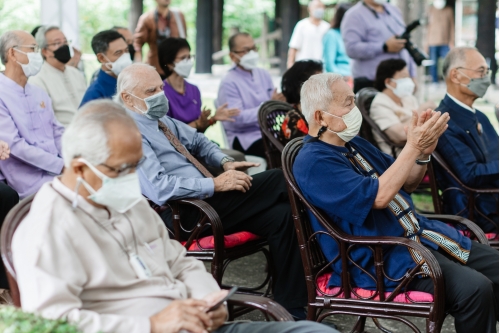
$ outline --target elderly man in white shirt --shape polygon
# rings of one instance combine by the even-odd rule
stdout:
[[[180,243],[169,239],[168,232],[162,221],[141,195],[136,169],[140,167],[143,157],[141,135],[134,121],[121,106],[111,101],[100,100],[86,104],[68,127],[63,137],[63,151],[65,166],[63,175],[44,185],[34,199],[31,210],[14,235],[12,248],[23,310],[38,313],[49,318],[65,318],[74,323],[84,332],[145,333],[149,332],[234,333],[266,332],[295,333],[318,332],[337,332],[329,327],[310,322],[224,324],[228,312],[223,304],[207,314],[209,307],[225,295],[200,261],[186,256],[186,251]]]
[[[55,26],[41,26],[36,34],[36,39],[37,43],[41,48],[42,55],[45,61],[39,73],[29,79],[29,83],[33,84],[45,90],[51,99],[55,115],[58,121],[64,126],[68,126],[71,120],[75,114],[86,91],[87,87],[84,74],[74,67],[67,65],[71,58],[70,49],[67,39],[61,30]]]

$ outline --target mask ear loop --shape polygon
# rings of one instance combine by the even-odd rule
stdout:
[[[78,194],[79,188],[83,181],[84,180],[80,177],[78,177],[77,180],[77,184],[75,190],[75,195],[73,200],[72,203],[73,210],[75,210],[77,208],[78,202]]]
[[[317,136],[315,137],[313,137],[306,142],[314,142],[319,140],[321,135],[327,130],[327,127],[323,126],[319,129]]]

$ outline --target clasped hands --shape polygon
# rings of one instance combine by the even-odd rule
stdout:
[[[437,145],[439,137],[446,131],[450,117],[448,113],[443,113],[429,109],[418,114],[416,111],[412,111],[412,118],[409,126],[404,126],[407,133],[407,145],[419,152],[420,156],[430,155],[435,149]]]

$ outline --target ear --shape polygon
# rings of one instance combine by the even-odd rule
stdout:
[[[101,53],[99,53],[95,56],[97,56],[97,61],[98,59],[99,63],[103,64],[108,62],[104,55]]]
[[[49,51],[46,49],[42,49],[41,52],[43,58],[46,59],[47,59]]]
[[[395,87],[396,85],[392,80],[391,78],[386,78],[384,82],[386,86],[388,85],[392,87]]]
[[[461,76],[459,71],[455,68],[454,68],[452,69],[451,70],[449,76],[452,83],[460,84],[460,78]]]
[[[235,64],[239,63],[239,61],[238,57],[232,52],[229,53],[230,58]]]
[[[328,125],[325,120],[323,116],[323,112],[322,112],[318,110],[314,111],[314,119],[317,124],[321,126],[327,127]]]
[[[82,177],[83,175],[84,168],[86,167],[86,164],[80,161],[79,162],[79,158],[74,158],[71,162],[69,169],[71,169],[71,173],[72,172],[76,175]]]
[[[125,103],[132,104],[132,101],[131,100],[132,96],[126,92],[124,91],[122,91],[120,96],[121,98]]]

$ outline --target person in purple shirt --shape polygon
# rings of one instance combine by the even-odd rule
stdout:
[[[376,70],[381,61],[393,58],[399,58],[404,60],[408,65],[411,78],[415,78],[416,74],[416,65],[407,50],[404,47],[407,40],[401,39],[397,39],[397,36],[402,34],[405,30],[406,25],[398,8],[392,5],[388,4],[386,0],[362,0],[347,11],[341,24],[341,32],[344,42],[347,54],[352,60],[351,67],[354,80],[354,93],[365,87],[373,87],[375,78]]]
[[[62,171],[64,162],[61,157],[61,138],[64,128],[56,119],[53,112],[51,100],[43,89],[27,83],[28,77],[38,74],[43,62],[39,49],[32,34],[22,31],[9,31],[0,36],[0,58],[5,67],[4,75],[0,74],[0,125],[0,139],[6,142],[10,148],[10,159],[0,161],[0,173],[6,178],[6,183],[16,191],[22,199],[36,192],[46,182],[51,180]]]
[[[220,85],[218,95],[218,104],[221,105],[227,103],[229,108],[238,108],[242,112],[234,118],[235,122],[223,122],[229,143],[232,148],[240,151],[247,155],[253,155],[265,158],[265,153],[258,121],[258,111],[262,103],[269,100],[276,100],[285,101],[284,97],[281,93],[277,93],[272,81],[271,77],[267,71],[257,67],[259,58],[253,38],[247,33],[237,33],[229,39],[230,58],[235,64],[223,79]]]
[[[193,61],[190,53],[191,49],[189,44],[186,39],[170,37],[161,42],[158,46],[159,63],[165,74],[166,78],[164,81],[164,92],[169,101],[169,110],[167,115],[197,129],[197,131],[203,133],[210,126],[214,124],[218,121],[225,121],[234,122],[233,117],[237,116],[240,112],[237,108],[227,109],[227,103],[217,108],[215,114],[211,117],[211,110],[202,107],[201,95],[198,87],[190,83],[185,80],[189,75],[193,66]]]

